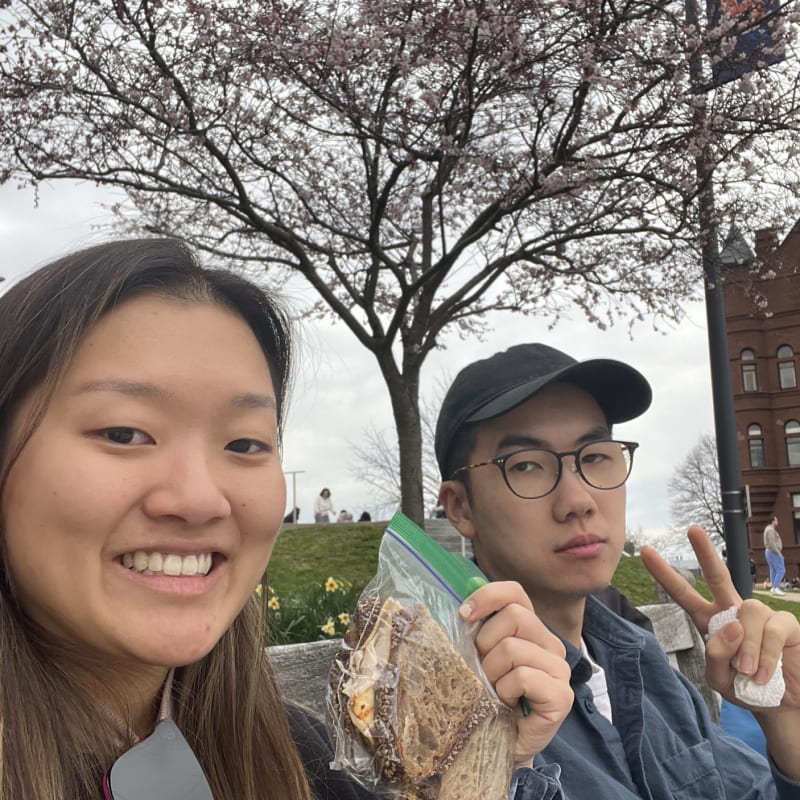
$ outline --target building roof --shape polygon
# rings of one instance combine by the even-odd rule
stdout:
[[[725,240],[723,249],[720,255],[720,260],[723,266],[740,266],[755,260],[755,254],[738,228],[735,222],[733,222],[728,233]]]

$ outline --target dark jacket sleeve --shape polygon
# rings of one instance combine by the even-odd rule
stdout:
[[[376,800],[375,796],[359,785],[344,772],[330,769],[330,763],[334,753],[327,729],[324,724],[298,706],[287,704],[286,708],[291,732],[307,774],[315,800]]]

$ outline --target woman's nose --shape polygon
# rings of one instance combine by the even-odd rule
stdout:
[[[208,454],[203,447],[196,444],[182,446],[165,455],[160,465],[154,471],[152,484],[144,499],[145,512],[151,517],[173,517],[181,519],[190,524],[201,524],[228,516],[231,512],[231,506],[221,481],[219,472],[210,462]]]

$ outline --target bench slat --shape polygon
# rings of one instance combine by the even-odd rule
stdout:
[[[326,717],[326,696],[329,673],[335,657],[342,644],[341,638],[297,644],[272,646],[267,648],[279,688],[286,698],[306,708],[322,720]]]

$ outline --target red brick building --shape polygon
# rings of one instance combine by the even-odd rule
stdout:
[[[754,252],[733,226],[722,251],[725,309],[742,480],[749,490],[752,515],[747,522],[751,554],[757,566],[757,581],[768,577],[762,538],[763,529],[773,515],[778,515],[788,579],[800,576],[800,373],[800,225],[799,221],[781,243],[773,229],[757,232]]]

